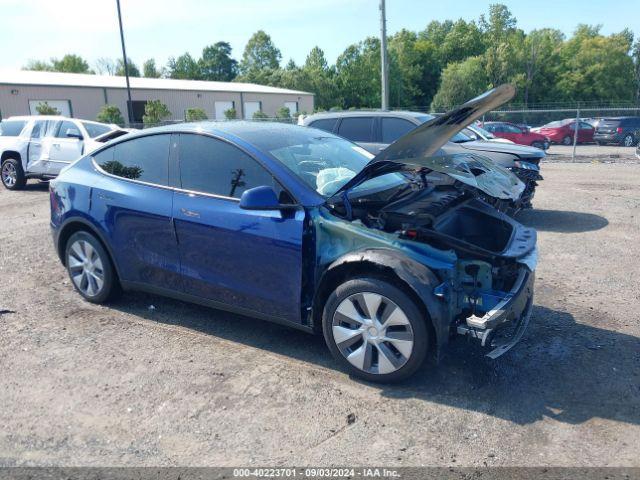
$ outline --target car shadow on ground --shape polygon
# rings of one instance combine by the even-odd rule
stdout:
[[[26,183],[22,190],[25,191],[47,191],[49,188],[49,182],[41,181],[35,181],[31,180]]]
[[[579,323],[568,313],[535,306],[531,325],[520,344],[498,360],[489,360],[477,346],[460,337],[451,344],[439,365],[429,362],[409,380],[396,385],[365,384],[379,390],[382,396],[397,399],[414,399],[482,413],[520,424],[528,424],[548,417],[575,425],[596,417],[640,425],[640,338]],[[267,322],[151,295],[130,293],[113,307],[161,323],[181,326],[209,335],[331,369],[339,368],[328,351],[321,336],[315,336]]]
[[[578,233],[598,230],[606,227],[609,223],[606,218],[596,214],[570,211],[550,210],[529,209],[521,211],[517,214],[516,219],[523,224],[541,231],[545,231],[563,233]]]

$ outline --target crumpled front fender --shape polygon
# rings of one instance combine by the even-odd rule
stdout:
[[[321,278],[320,283],[336,269],[349,265],[365,264],[392,270],[399,279],[405,283],[424,304],[429,316],[426,320],[431,322],[435,334],[436,356],[439,359],[442,348],[449,340],[451,319],[445,301],[435,295],[434,289],[442,283],[430,268],[392,249],[378,248],[367,248],[357,251],[350,252],[337,259],[328,266]]]

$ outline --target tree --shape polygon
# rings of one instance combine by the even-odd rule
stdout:
[[[162,76],[162,72],[158,69],[157,70],[156,64],[154,59],[147,59],[143,64],[143,76],[146,78],[159,78]]]
[[[269,118],[267,114],[260,110],[258,110],[254,112],[252,118],[254,120],[263,121]]]
[[[176,58],[170,57],[167,67],[169,77],[175,79],[186,79],[197,80],[201,78],[200,68],[197,61],[188,53],[186,53]]]
[[[522,87],[522,99],[525,104],[532,102],[542,102],[549,99],[549,93],[553,88],[556,82],[557,67],[560,63],[559,52],[565,36],[558,30],[550,29],[532,30],[519,46],[519,61],[521,65],[523,89]]]
[[[225,110],[224,113],[225,119],[229,120],[233,120],[237,118],[237,114],[236,109],[232,107],[232,108]]]
[[[161,123],[165,119],[172,115],[167,106],[159,100],[151,100],[146,103],[145,108],[145,112],[143,116],[143,122],[145,127],[157,125]]]
[[[435,96],[431,105],[431,110],[442,112],[461,104],[485,91],[488,85],[488,80],[482,58],[478,56],[476,57],[471,57],[462,62],[449,64],[443,72],[440,88]]]
[[[44,101],[45,102],[40,102],[36,107],[36,111],[37,111],[39,115],[59,115],[62,113],[59,111],[54,107],[49,105],[48,102]]]
[[[128,73],[130,77],[140,77],[140,71],[133,61],[129,58],[127,58],[127,65]],[[123,58],[119,58],[116,63],[116,67],[115,76],[125,76],[125,70]]]
[[[102,106],[96,118],[97,121],[109,124],[116,124],[122,126],[125,124],[124,119],[120,110],[117,106],[107,104]]]
[[[186,109],[185,114],[185,120],[188,122],[195,122],[209,119],[206,113],[202,108],[195,108],[190,108]]]
[[[640,104],[640,37],[635,43],[633,47],[632,56],[634,64],[635,89],[635,100],[637,104]]]
[[[231,57],[231,47],[229,43],[221,41],[203,48],[202,56],[198,63],[199,65],[202,78],[206,80],[217,81],[232,81],[237,75],[238,65],[236,60]]]
[[[563,44],[560,53],[562,67],[559,71],[556,85],[557,95],[565,101],[632,101],[635,93],[633,60],[629,54],[632,47],[628,33],[623,32],[605,37],[599,33],[599,27],[580,25],[572,37]]]
[[[68,54],[60,59],[52,58],[49,62],[36,60],[29,61],[25,68],[27,70],[33,70],[50,71],[72,73],[78,73],[93,74],[94,72],[89,68],[89,64],[80,56],[73,54]]]
[[[53,70],[58,72],[81,73],[94,73],[90,69],[88,63],[81,57],[77,55],[71,54],[67,54],[61,60],[52,59]]]
[[[275,70],[279,68],[280,62],[282,56],[280,51],[273,43],[270,36],[262,30],[260,30],[253,34],[245,47],[239,67],[240,71],[245,79],[258,78],[261,72],[271,70]]]
[[[381,86],[380,81],[380,40],[374,37],[369,37],[362,42],[349,46],[338,58],[336,62],[336,84],[340,94],[340,103],[343,108],[355,107],[362,108],[379,107]]]
[[[95,64],[97,72],[102,75],[116,75],[117,63],[113,59],[106,57],[101,57],[97,59]]]

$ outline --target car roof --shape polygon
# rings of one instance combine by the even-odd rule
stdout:
[[[334,118],[357,117],[368,117],[372,116],[377,117],[391,117],[416,119],[416,117],[427,116],[434,116],[430,113],[402,110],[347,110],[345,111],[321,112],[310,115],[304,119],[305,121],[311,119]]]
[[[9,120],[26,121],[33,119],[46,120],[80,120],[78,119],[73,119],[69,117],[58,115],[30,115],[28,116],[12,116],[5,119],[5,120]]]

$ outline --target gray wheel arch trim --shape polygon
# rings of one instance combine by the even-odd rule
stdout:
[[[336,268],[351,264],[366,263],[392,269],[397,276],[410,287],[414,294],[421,299],[430,317],[431,323],[436,336],[435,341],[437,348],[436,356],[439,360],[442,347],[448,343],[450,332],[450,320],[447,315],[445,305],[434,293],[434,288],[442,283],[431,269],[399,252],[390,249],[374,248],[350,252],[332,262],[324,271],[317,284],[320,287],[329,273]]]

